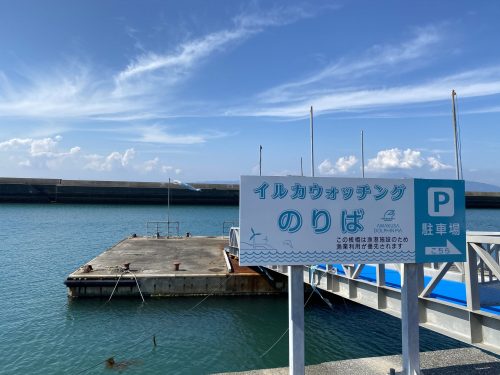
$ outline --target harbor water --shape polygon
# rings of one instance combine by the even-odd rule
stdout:
[[[286,366],[288,361],[288,339],[285,333],[288,323],[286,296],[184,298],[152,299],[143,305],[140,300],[68,300],[63,282],[68,274],[123,238],[133,233],[144,235],[147,221],[166,220],[166,206],[101,205],[42,205],[0,204],[0,241],[1,269],[0,297],[0,374],[106,374],[111,372],[103,361],[113,356],[118,369],[125,374],[198,374]],[[400,320],[342,299],[333,299],[333,311],[321,301],[313,298],[305,308],[306,364],[361,357],[397,354],[401,352]],[[181,233],[190,232],[194,235],[221,235],[224,221],[238,221],[238,207],[215,207],[173,206],[170,212],[171,220],[179,221]],[[500,231],[500,210],[467,210],[467,227],[471,230]],[[421,330],[421,351],[460,347],[465,345],[427,330]]]

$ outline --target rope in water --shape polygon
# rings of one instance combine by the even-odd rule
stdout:
[[[215,293],[221,286],[226,284],[228,280],[232,278],[233,275],[231,275],[227,278],[215,288],[211,290],[211,292],[206,296],[198,303],[188,310],[186,311],[191,311],[198,307],[200,305],[207,299]]]
[[[281,340],[287,333],[288,333],[289,329],[288,327],[280,336],[264,353],[260,355],[261,358],[268,354]],[[326,303],[325,299],[323,297],[320,293],[316,288],[318,284],[312,284],[311,282],[312,290],[304,305],[304,309],[307,306],[310,300],[314,294],[315,292],[319,294],[322,299]],[[330,302],[328,301],[327,305],[332,309],[333,309]]]
[[[136,285],[138,289],[139,293],[143,303],[146,303],[143,295],[138,282],[136,275],[130,270],[123,270],[119,276],[115,284],[111,294],[109,298],[106,303],[110,302],[116,290],[120,280],[124,274],[128,273],[132,274],[133,278],[135,279]]]

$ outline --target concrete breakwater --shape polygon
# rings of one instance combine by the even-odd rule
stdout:
[[[163,183],[149,182],[103,181],[76,180],[12,178],[0,178],[0,203],[88,203],[97,204],[101,203],[112,204],[167,204],[169,192],[170,194],[170,203],[178,205],[184,204],[195,205],[239,205],[239,186],[235,184],[195,184],[191,186],[201,190],[197,191],[172,183],[169,188],[168,182]]]
[[[101,181],[79,180],[47,179],[17,178],[0,178],[0,203],[76,203],[159,204],[167,204],[168,198],[168,182],[163,183],[153,182]],[[178,205],[239,205],[239,184],[205,184],[193,183],[192,186],[202,190],[194,191],[182,186],[170,183],[170,203]],[[466,192],[466,208],[500,208],[500,193],[486,192]]]

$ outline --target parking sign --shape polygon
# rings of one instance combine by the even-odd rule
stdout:
[[[459,180],[432,180],[416,179],[415,184],[415,192],[416,238],[416,262],[438,262],[465,261],[465,191],[464,182]]]

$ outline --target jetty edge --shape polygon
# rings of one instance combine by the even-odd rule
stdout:
[[[222,237],[199,236],[179,237],[139,237],[134,235],[124,239],[80,267],[69,275],[64,282],[68,290],[68,296],[72,298],[161,297],[220,295],[260,295],[285,293],[287,289],[286,277],[275,277],[271,278],[252,267],[240,267],[236,258],[224,250],[228,238]]]

